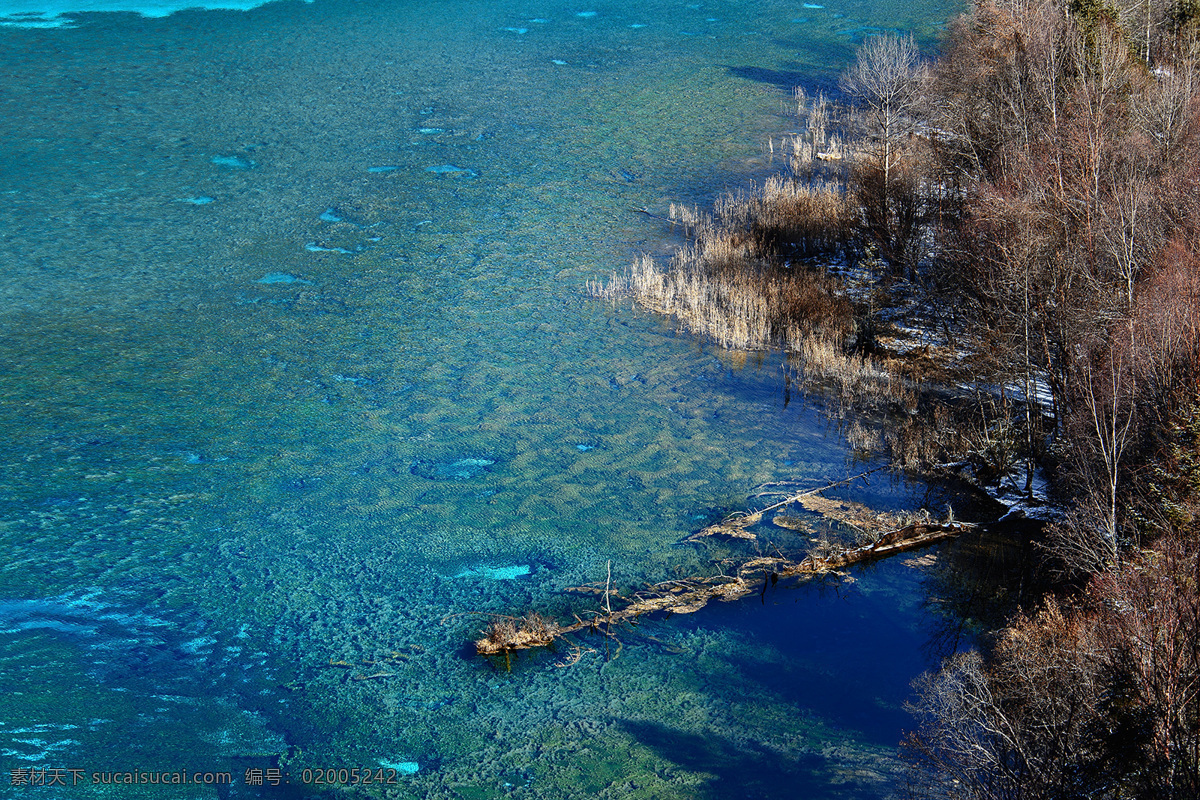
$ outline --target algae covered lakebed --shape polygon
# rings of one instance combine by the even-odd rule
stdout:
[[[367,2],[316,0],[176,9],[170,4],[1,2],[0,325],[0,747],[2,797],[546,797],[758,797],[788,788],[807,797],[890,797],[909,681],[930,663],[922,573],[900,563],[883,565],[843,587],[782,589],[763,600],[631,628],[616,659],[551,652],[517,659],[509,672],[468,652],[486,613],[578,613],[589,602],[563,590],[612,576],[623,589],[713,569],[710,552],[676,543],[732,508],[764,481],[826,482],[861,468],[833,425],[800,402],[785,403],[777,362],[733,357],[676,332],[671,322],[585,298],[583,283],[671,245],[671,231],[630,209],[708,200],[767,171],[762,140],[792,126],[784,101],[792,83],[829,87],[863,35],[894,26],[931,38],[956,4],[756,3]],[[97,775],[230,773],[234,786],[104,783]],[[880,477],[868,491],[882,505],[928,505],[933,488]],[[392,781],[348,786],[340,770],[393,770]],[[74,785],[28,786],[40,772]]]

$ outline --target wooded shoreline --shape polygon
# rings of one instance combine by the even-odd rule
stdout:
[[[797,95],[801,133],[783,140],[789,170],[754,192],[721,197],[711,212],[672,206],[665,216],[686,229],[692,241],[666,262],[646,254],[591,295],[628,297],[731,349],[781,349],[789,354],[788,389],[806,390],[840,422],[853,446],[910,470],[960,462],[980,485],[1008,484],[1031,498],[1037,473],[1045,477],[1057,514],[1038,550],[1048,590],[978,651],[956,654],[922,681],[913,708],[922,724],[905,749],[914,767],[912,795],[963,798],[1200,798],[1200,4],[1195,0],[1151,0],[1126,4],[1096,0],[983,0],[950,28],[937,61],[925,61],[910,38],[888,34],[868,38],[842,82],[847,102]],[[739,597],[758,584],[758,565],[728,582]]]

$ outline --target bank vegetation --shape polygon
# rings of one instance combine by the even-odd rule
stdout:
[[[921,724],[906,744],[914,765],[913,795],[970,798],[1200,798],[1200,49],[1196,0],[988,0],[951,25],[938,58],[927,61],[907,36],[869,38],[842,80],[840,101],[799,96],[800,131],[781,144],[790,168],[759,191],[723,197],[710,212],[674,207],[668,216],[689,233],[689,244],[668,261],[646,257],[591,292],[601,297],[629,297],[732,349],[782,349],[790,354],[789,383],[821,387],[864,445],[888,449],[900,465],[921,468],[959,464],[976,480],[1034,503],[1044,482],[1054,512],[1039,551],[1049,590],[1037,606],[1019,613],[980,650],[956,654],[921,682],[913,708]],[[881,434],[860,420],[890,417]]]

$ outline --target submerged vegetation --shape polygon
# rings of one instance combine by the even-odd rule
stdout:
[[[842,82],[845,104],[798,95],[802,131],[783,140],[790,168],[755,192],[722,196],[710,214],[673,206],[666,218],[686,231],[690,242],[666,262],[644,254],[626,271],[588,289],[596,297],[626,297],[732,349],[778,349],[789,353],[788,386],[819,386],[857,448],[886,450],[901,467],[954,467],[1051,520],[1040,546],[1040,570],[1049,587],[1037,609],[1017,615],[979,651],[957,654],[921,683],[914,706],[922,727],[909,740],[915,795],[969,798],[1200,797],[1200,335],[1200,15],[1194,3],[1157,0],[1125,5],[1077,0],[985,1],[952,26],[939,59],[924,63],[910,39],[887,34],[868,40]],[[889,415],[887,427],[863,424]]]

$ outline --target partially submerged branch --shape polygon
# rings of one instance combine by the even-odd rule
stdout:
[[[663,582],[636,593],[623,608],[612,610],[610,589],[603,590],[605,609],[561,626],[534,611],[520,618],[500,617],[484,630],[484,637],[475,641],[476,652],[483,656],[506,655],[522,650],[548,646],[572,633],[603,628],[606,636],[614,625],[657,612],[685,614],[700,610],[711,600],[733,601],[762,592],[782,579],[803,578],[833,573],[841,568],[887,557],[954,537],[975,526],[965,523],[934,523],[920,522],[886,532],[871,544],[856,548],[837,548],[825,555],[810,554],[798,562],[782,557],[756,557],[742,564],[734,574]],[[601,593],[596,586],[577,587],[576,591]]]
[[[782,500],[757,511],[748,513],[738,512],[728,516],[720,522],[709,526],[688,537],[685,541],[695,541],[710,536],[721,535],[733,538],[756,539],[756,535],[746,529],[761,521],[765,513],[785,507],[793,503],[804,504],[806,498],[814,497],[827,490],[852,483],[884,468],[880,466],[868,470],[846,479],[815,488],[788,495]]]
[[[476,642],[477,652],[482,655],[493,655],[508,651],[549,646],[561,632],[559,626],[552,620],[536,612],[530,612],[519,618],[502,617],[495,620],[484,630],[485,637]]]

